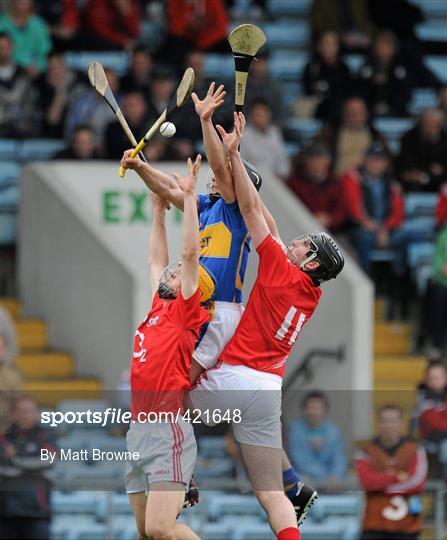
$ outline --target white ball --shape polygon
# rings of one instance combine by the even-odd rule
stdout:
[[[165,122],[161,125],[160,129],[160,133],[165,137],[172,137],[176,132],[176,128],[174,124],[170,122]]]

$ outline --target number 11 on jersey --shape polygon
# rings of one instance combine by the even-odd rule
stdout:
[[[276,333],[274,337],[280,341],[284,339],[287,333],[298,310],[293,306],[291,306],[284,319],[281,326]],[[289,342],[289,346],[294,344],[306,318],[306,314],[300,313],[294,330],[290,337]]]

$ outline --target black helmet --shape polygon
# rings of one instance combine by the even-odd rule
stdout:
[[[259,191],[262,185],[262,178],[259,172],[251,163],[244,159],[242,161],[247,172],[251,180],[257,191]]]
[[[316,232],[316,233],[304,235],[294,240],[309,240],[311,244],[311,248],[307,253],[307,258],[299,265],[303,269],[308,262],[314,260],[319,262],[319,266],[314,270],[310,270],[306,269],[305,271],[314,281],[318,283],[336,278],[344,266],[344,257],[335,242],[330,235],[325,232]]]

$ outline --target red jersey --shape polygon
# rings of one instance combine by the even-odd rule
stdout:
[[[194,295],[185,300],[180,292],[175,300],[166,301],[160,298],[158,292],[154,297],[151,309],[146,318],[138,328],[135,335],[131,374],[132,406],[132,418],[136,420],[139,412],[176,412],[183,407],[183,400],[184,392],[190,388],[190,372],[191,360],[195,344],[198,338],[200,328],[209,318],[209,314],[200,306],[200,292],[198,288]]]
[[[225,362],[236,365],[242,364],[253,369],[283,376],[287,359],[302,327],[309,320],[317,306],[321,295],[321,290],[304,271],[298,268],[289,261],[281,245],[269,234],[257,248],[259,259],[258,275],[252,290],[245,311],[234,335],[220,357]]]

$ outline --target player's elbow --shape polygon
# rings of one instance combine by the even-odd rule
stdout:
[[[198,245],[196,246],[192,246],[184,247],[182,250],[182,261],[187,263],[191,263],[198,262],[200,255],[200,246]]]
[[[250,219],[257,216],[262,215],[262,208],[260,202],[258,198],[251,198],[243,201],[238,200],[239,209],[245,220],[246,219]]]

